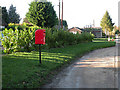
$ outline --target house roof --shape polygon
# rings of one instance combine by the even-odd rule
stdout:
[[[101,29],[101,27],[91,27],[97,29]]]
[[[73,27],[71,28],[67,31],[74,29],[79,30],[77,31],[82,31],[84,30],[78,27]]]
[[[81,28],[77,27],[73,27],[68,30],[68,31],[72,30],[77,31],[84,31],[82,32],[86,31],[90,31],[86,29],[88,28]],[[95,28],[95,32],[97,28],[97,31],[101,31],[102,28],[100,27],[91,27],[92,30],[93,28],[93,32]]]

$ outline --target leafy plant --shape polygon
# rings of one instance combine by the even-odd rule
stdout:
[[[24,25],[20,31],[19,29],[15,27],[15,30],[11,29],[13,28],[3,30],[3,33],[4,37],[1,36],[2,44],[4,48],[4,52],[6,53],[10,53],[18,51],[24,51],[29,52],[34,50],[38,50],[38,45],[35,45],[35,32],[37,29],[41,29],[41,28],[36,26],[30,27],[28,29],[28,27]],[[91,42],[93,38],[93,35],[89,33],[84,32],[86,33],[78,34],[78,33],[76,34],[70,33],[67,31],[62,30],[58,30],[54,28],[44,28],[46,31],[46,44],[41,46],[43,47],[42,48],[46,49],[51,48],[66,47],[64,46],[78,44],[82,42]],[[16,24],[10,24],[13,26]]]
[[[29,22],[35,25],[43,27],[52,27],[56,25],[58,21],[55,10],[54,11],[54,7],[53,7],[51,2],[44,2],[34,1],[32,2],[31,2],[29,10],[27,14],[26,13],[26,18],[28,21]]]
[[[9,21],[9,23],[19,23],[21,19],[19,14],[17,13],[16,12],[16,7],[14,7],[11,3],[11,5],[8,11]]]
[[[108,11],[106,11],[101,21],[101,24],[100,24],[102,28],[102,31],[103,29],[104,33],[109,32],[113,31],[114,26],[113,28],[114,23],[112,23],[112,18],[110,16]],[[105,32],[105,31],[106,31],[107,32]]]
[[[15,52],[15,50],[17,47],[17,38],[16,40],[17,36],[15,32],[14,34],[14,31],[11,29],[7,30],[9,29],[5,29],[2,33],[3,33],[4,37],[1,36],[1,41],[4,48],[4,52],[10,54],[8,53],[12,53],[14,50]]]

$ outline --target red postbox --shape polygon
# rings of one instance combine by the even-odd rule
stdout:
[[[38,29],[40,30],[36,30],[35,35],[35,44],[45,44],[45,30],[43,29]]]

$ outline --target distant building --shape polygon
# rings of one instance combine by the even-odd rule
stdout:
[[[90,32],[88,33],[92,32],[90,33],[94,34],[94,36],[98,38],[101,37],[102,37],[102,28],[100,27],[93,27],[89,28],[84,28],[84,32]]]
[[[77,31],[80,35],[82,32],[86,32],[94,34],[94,36],[98,38],[102,37],[102,28],[101,27],[97,27],[85,28],[73,27],[74,28],[70,28],[68,31],[74,34],[77,34]]]
[[[83,29],[81,29],[78,27],[72,27],[74,28],[70,28],[68,31],[74,34],[77,34],[77,31],[80,35],[83,31]]]

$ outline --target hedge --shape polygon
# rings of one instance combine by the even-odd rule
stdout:
[[[1,41],[4,48],[4,53],[8,53],[8,54],[13,52],[24,51],[29,52],[34,50],[38,50],[38,45],[35,45],[35,31],[38,29],[40,29],[40,27],[36,27],[32,26],[34,27],[29,27],[28,29],[28,27],[21,30],[22,29],[15,28],[15,30],[11,29],[13,28],[7,29],[6,27],[6,29],[2,31],[4,37],[1,36]],[[46,44],[41,47],[45,49],[54,48],[63,47],[68,45],[72,45],[84,42],[91,42],[93,38],[93,35],[89,33],[75,34],[71,33],[67,31],[62,30],[58,30],[54,28],[45,28],[46,32]]]

